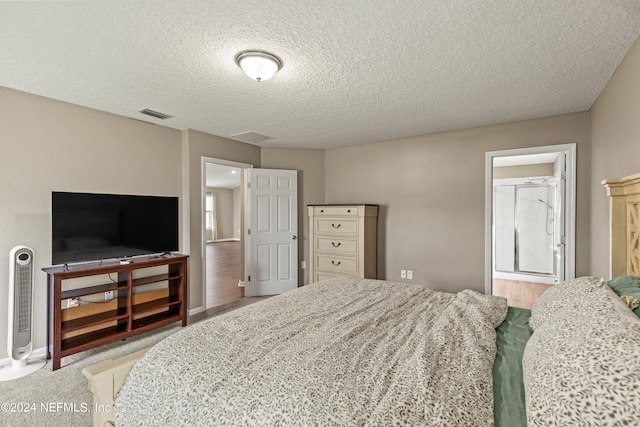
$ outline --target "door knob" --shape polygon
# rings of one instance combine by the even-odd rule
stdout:
[[[293,240],[296,240],[297,238],[296,234],[295,236],[294,234],[292,237]]]

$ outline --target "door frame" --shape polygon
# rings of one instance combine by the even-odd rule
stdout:
[[[553,153],[564,153],[566,157],[565,169],[566,173],[565,188],[566,211],[565,222],[565,235],[566,239],[565,250],[565,281],[575,278],[576,219],[576,190],[577,172],[576,161],[577,143],[571,143],[565,144],[533,147],[503,150],[486,152],[485,157],[485,294],[492,295],[493,261],[493,235],[492,231],[493,207],[493,158]]]
[[[207,299],[207,289],[206,270],[207,266],[206,253],[206,238],[205,234],[206,226],[206,217],[204,214],[204,210],[206,194],[206,164],[214,164],[242,169],[241,172],[240,219],[240,223],[241,231],[240,235],[241,277],[245,278],[244,263],[244,250],[245,238],[244,234],[245,226],[245,193],[244,170],[255,167],[251,164],[238,162],[217,158],[201,156],[201,183],[200,194],[202,211],[201,216],[200,233],[202,260],[201,262],[202,292],[203,303],[202,304],[206,311]]]

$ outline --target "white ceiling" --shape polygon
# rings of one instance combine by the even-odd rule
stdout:
[[[238,168],[211,163],[206,163],[205,174],[205,182],[207,187],[223,188],[228,189],[234,189],[240,186],[241,182],[240,176],[242,171]]]
[[[122,0],[81,2],[0,2],[0,85],[179,129],[189,128],[225,137],[248,131],[273,137],[256,145],[271,147],[331,148],[588,110],[640,33],[640,0],[369,0],[211,0],[135,1]],[[258,83],[247,78],[234,62],[235,53],[247,49],[262,49],[280,56],[285,66],[269,81]],[[136,112],[144,107],[175,116],[162,122]]]
[[[546,153],[522,155],[518,155],[501,157],[493,157],[493,166],[497,167],[516,166],[523,165],[544,164],[553,163],[559,155],[557,151],[550,153]]]

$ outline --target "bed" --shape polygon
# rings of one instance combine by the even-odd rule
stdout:
[[[499,426],[540,425],[637,425],[640,414],[640,318],[629,308],[634,296],[624,299],[607,282],[595,277],[583,277],[551,288],[538,299],[531,311],[507,306],[505,299],[464,290],[456,294],[436,292],[422,286],[354,278],[340,278],[319,282],[185,328],[146,351],[84,369],[98,405],[112,405],[115,399],[115,424],[122,425],[493,425]],[[621,179],[603,181],[611,201],[612,273],[630,287],[639,278],[638,217],[640,202],[640,174]],[[94,425],[100,426],[114,422],[113,411],[94,412]]]

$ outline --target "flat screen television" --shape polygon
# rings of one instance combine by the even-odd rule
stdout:
[[[177,251],[179,246],[178,197],[79,193],[67,192],[52,192],[52,264],[55,265],[131,257],[135,256]]]

